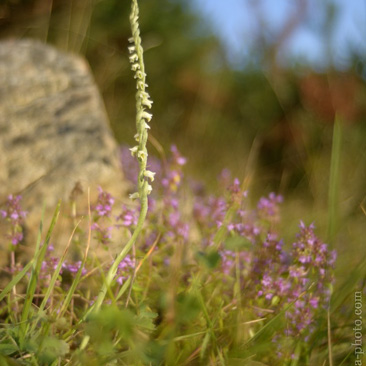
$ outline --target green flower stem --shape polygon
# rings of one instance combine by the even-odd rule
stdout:
[[[150,127],[147,123],[151,121],[152,115],[146,111],[146,108],[151,108],[152,102],[148,94],[145,90],[147,86],[145,82],[146,78],[140,34],[138,19],[139,10],[137,0],[132,0],[132,4],[130,18],[132,32],[132,36],[129,41],[132,45],[128,48],[130,54],[129,58],[132,65],[131,68],[135,73],[137,91],[136,96],[136,125],[137,133],[135,136],[138,145],[130,149],[133,156],[136,156],[139,164],[138,185],[138,191],[129,197],[140,200],[140,211],[137,225],[130,239],[115,260],[108,272],[104,282],[96,300],[93,306],[87,313],[84,318],[91,312],[97,312],[101,307],[108,291],[116,275],[119,265],[126,256],[133,246],[142,230],[146,218],[148,207],[148,196],[151,192],[151,187],[147,179],[153,181],[155,173],[146,170],[148,153],[146,146],[148,135],[147,131]]]
[[[126,256],[136,241],[143,227],[144,222],[147,214],[148,204],[147,195],[143,196],[145,197],[141,197],[141,208],[136,228],[133,233],[130,239],[115,260],[113,264],[109,270],[104,283],[93,306],[93,311],[97,312],[100,308],[103,303],[109,287],[110,287],[117,272],[118,266],[121,262]]]

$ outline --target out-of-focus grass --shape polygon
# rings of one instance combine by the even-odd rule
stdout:
[[[341,133],[333,126],[324,124],[304,107],[301,100],[295,106],[288,104],[281,110],[278,96],[265,80],[264,74],[247,70],[239,76],[225,70],[222,74],[205,72],[205,62],[189,67],[183,60],[184,56],[190,56],[196,61],[201,59],[196,50],[185,55],[176,43],[174,50],[176,65],[172,60],[159,58],[159,52],[171,44],[160,28],[147,35],[147,54],[148,70],[152,69],[150,81],[155,102],[154,137],[165,146],[175,141],[189,161],[187,175],[203,181],[210,191],[217,188],[216,177],[223,168],[228,168],[241,180],[250,178],[248,185],[253,200],[273,190],[283,194],[281,232],[289,245],[297,230],[300,217],[307,224],[315,222],[319,236],[330,240],[330,245],[338,251],[335,287],[331,313],[335,360],[342,362],[337,356],[339,343],[344,348],[343,327],[349,332],[352,316],[352,293],[361,286],[360,281],[365,275],[363,239],[366,235],[365,215],[366,197],[366,159],[365,128],[362,122],[351,125],[342,124],[342,149],[337,143]],[[118,21],[127,15],[123,13],[126,6],[116,2],[102,3],[70,1],[65,8],[56,1],[46,17],[36,19],[35,23],[30,22],[22,36],[32,34],[55,43],[70,51],[85,53],[89,59],[104,96],[113,127],[120,141],[132,141],[132,125],[134,104],[132,103],[133,87],[125,51],[127,38],[120,32],[125,29]],[[182,307],[200,308],[207,316],[202,318],[207,322],[206,332],[171,339],[169,359],[174,361],[177,351],[182,359],[190,353],[193,360],[205,356],[207,344],[216,342],[211,321],[218,314],[208,314],[205,303],[199,299],[200,293],[195,292],[192,283],[192,298],[183,298]],[[202,337],[201,346],[196,350],[192,349],[195,342],[188,342],[180,350],[181,341],[196,336]],[[3,298],[34,262],[30,263],[9,285],[2,293]],[[115,314],[123,325],[130,325],[129,313]],[[30,297],[23,311],[23,329],[29,317]],[[324,346],[315,363],[319,364],[327,358],[327,347]],[[264,351],[266,344],[249,348],[248,355]],[[111,320],[104,312],[96,322],[105,325]],[[296,70],[290,70],[291,77],[288,86],[300,77]],[[134,287],[137,294],[148,290],[149,277],[145,288]],[[344,324],[339,323],[339,307],[347,308],[342,313]],[[110,27],[105,29],[101,26],[106,19],[112,19]],[[297,84],[294,94],[288,99],[297,99],[300,88]],[[75,288],[71,288],[65,303],[69,304]],[[167,83],[161,85],[158,79],[167,74]],[[130,283],[126,282],[117,298],[127,290]],[[173,334],[174,326],[167,326],[164,332]],[[254,163],[248,167],[249,154],[253,154]],[[172,285],[176,284],[173,271],[169,276]],[[120,15],[112,17],[111,11],[120,10]],[[149,4],[153,12],[160,7]],[[266,333],[272,323],[260,331]],[[91,329],[97,338],[99,329]],[[181,37],[182,45],[190,41]],[[146,21],[147,34],[151,19]],[[290,130],[290,137],[282,138]],[[31,297],[34,288],[27,292]],[[283,124],[281,119],[287,119],[287,124]],[[153,325],[145,320],[148,328]],[[38,24],[33,30],[31,24]],[[66,312],[66,305],[60,313]],[[162,302],[167,299],[155,299]],[[66,28],[67,32],[59,32]]]

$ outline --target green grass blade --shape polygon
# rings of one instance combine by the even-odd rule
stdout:
[[[39,274],[46,251],[53,231],[59,215],[61,202],[59,202],[56,208],[43,246],[41,248],[39,242],[37,245],[38,250],[36,255],[37,259],[35,262],[33,260],[33,268],[29,282],[26,294],[25,302],[23,308],[21,319],[20,336],[20,344],[23,345],[26,333],[27,323],[34,296],[36,289]]]
[[[34,257],[22,270],[22,271],[17,274],[6,286],[1,292],[0,295],[0,301],[4,299],[7,294],[12,290],[15,285],[17,285],[30,269],[32,267],[34,260],[35,262],[36,257]]]
[[[23,269],[23,270],[18,273],[9,283],[3,290],[0,294],[0,302],[13,288],[13,287],[17,285],[26,274],[33,264],[36,259],[39,252],[39,247],[41,239],[42,229],[43,231],[44,208],[42,212],[41,220],[37,237],[35,253],[32,259]]]
[[[55,270],[51,278],[50,283],[48,287],[42,302],[39,307],[38,309],[38,313],[41,317],[48,300],[50,297],[54,288],[58,277],[62,267],[62,265],[64,262],[74,234],[77,228],[80,223],[80,220],[75,227],[71,235],[67,245],[64,251],[62,256],[59,261]],[[29,332],[32,333],[36,325],[35,321],[32,328],[33,329]]]
[[[337,312],[342,305],[344,304],[348,297],[354,294],[355,289],[362,278],[366,278],[366,255],[359,263],[359,264],[355,266],[345,280],[342,285],[337,291],[333,293],[331,300],[331,308],[333,312]]]
[[[57,318],[61,318],[67,309],[70,303],[78,285],[80,282],[82,271],[84,268],[85,264],[85,260],[83,260],[77,272],[65,299],[59,312],[57,316]]]
[[[124,283],[118,293],[116,297],[116,301],[118,301],[127,290],[128,289],[131,282],[131,277],[129,277]]]
[[[85,264],[87,260],[90,247],[91,239],[91,228],[92,224],[91,220],[91,216],[90,193],[90,189],[88,189],[88,239],[83,258],[82,262],[79,269],[76,274],[74,281],[73,281],[65,299],[62,305],[57,317],[58,319],[62,317],[71,302],[73,295],[75,292],[77,287],[80,282],[83,268],[85,267]]]
[[[336,116],[334,124],[333,135],[333,139],[331,157],[330,175],[329,182],[328,210],[328,242],[331,243],[335,236],[337,228],[339,224],[339,196],[340,174],[340,167],[341,145],[341,133],[342,135],[340,117]]]

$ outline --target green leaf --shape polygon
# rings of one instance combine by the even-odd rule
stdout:
[[[177,300],[177,314],[178,320],[182,322],[183,323],[188,323],[192,321],[197,317],[201,310],[201,307],[199,299],[193,294],[186,294],[182,293],[178,295]]]
[[[117,308],[116,306],[105,306],[97,313],[91,313],[87,319],[88,323],[87,332],[95,342],[103,338],[109,333],[115,331],[119,331],[121,337],[127,339],[131,337],[133,333],[135,324],[134,320],[134,316],[129,310],[125,309],[122,310]]]
[[[0,366],[20,366],[22,365],[15,360],[11,359],[7,357],[2,357],[4,356],[0,355]]]
[[[225,249],[226,249],[234,251],[240,251],[245,249],[247,250],[251,250],[253,246],[251,242],[248,239],[241,236],[236,235],[230,237],[226,239],[224,245]]]
[[[10,355],[17,352],[18,351],[18,347],[13,343],[12,343],[5,342],[0,344],[0,354],[3,355]]]
[[[64,357],[69,351],[69,346],[65,341],[57,339],[58,338],[52,337],[48,337],[44,338],[42,343],[42,347],[39,353],[39,360],[42,362],[47,363],[51,363],[55,360],[60,357]]]
[[[135,324],[139,327],[144,329],[145,330],[154,331],[155,327],[154,320],[158,315],[157,313],[146,310],[142,310],[136,318],[135,320]]]
[[[22,270],[22,271],[17,274],[6,286],[3,290],[0,295],[0,301],[3,300],[6,295],[12,290],[14,286],[18,284],[18,283],[27,273],[32,266],[34,261],[35,261],[35,256]]]
[[[206,252],[200,251],[196,253],[196,257],[198,261],[202,263],[207,267],[210,269],[216,268],[219,263],[221,259],[221,257],[219,253],[215,250],[213,250]]]

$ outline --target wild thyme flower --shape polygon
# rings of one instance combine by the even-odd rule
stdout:
[[[189,233],[189,225],[182,220],[181,214],[178,205],[174,207],[173,200],[169,205],[166,200],[167,206],[170,205],[172,209],[170,213],[166,216],[165,217],[165,225],[168,229],[166,235],[171,238],[181,238],[185,241],[189,240],[188,239]]]
[[[100,244],[107,245],[111,242],[113,225],[110,224],[110,219],[113,207],[115,200],[110,193],[106,192],[100,187],[98,187],[99,194],[98,195],[97,203],[92,206],[93,222],[91,226],[91,230],[95,232],[95,238]]]
[[[125,255],[127,256],[118,264],[118,267],[116,275],[116,282],[122,285],[125,280],[131,275],[132,271],[135,267],[136,263],[134,259],[129,255]]]
[[[130,227],[134,227],[137,225],[138,215],[138,211],[130,209],[128,209],[124,204],[122,207],[122,211],[121,213],[116,219],[117,222],[121,221],[121,224],[116,226]]]
[[[232,180],[232,177],[230,169],[224,168],[220,173],[217,178],[218,181],[220,185],[223,189],[226,189],[230,184]]]
[[[72,274],[76,274],[79,270],[82,264],[82,261],[79,261],[72,263],[65,261],[62,266],[64,270],[66,270]],[[87,271],[86,270],[85,268],[82,268],[82,275],[85,275]]]
[[[91,229],[95,234],[94,238],[100,243],[105,246],[111,243],[112,233],[113,226],[103,226],[100,224],[96,222],[95,222],[91,225]]]
[[[54,248],[52,244],[47,247],[46,255],[42,263],[40,272],[39,277],[41,279],[43,286],[48,286],[52,276],[54,272],[59,264],[60,258],[53,255]],[[67,261],[63,262],[59,273],[61,276],[66,271],[73,275],[78,271],[80,267],[82,262],[80,261],[74,262]],[[61,286],[61,277],[56,281],[57,286]],[[84,267],[82,270],[82,274],[86,274],[86,270]]]
[[[297,236],[297,240],[293,244],[293,251],[292,255],[294,259],[294,264],[302,269],[303,274],[300,279],[305,285],[309,282],[316,282],[316,288],[322,298],[328,302],[330,294],[329,288],[333,280],[332,267],[333,269],[336,257],[336,251],[329,251],[327,245],[320,240],[314,233],[314,225],[312,224],[307,227],[303,222],[300,222],[300,231]]]
[[[270,193],[268,197],[262,197],[259,201],[257,207],[258,212],[259,216],[260,217],[274,223],[278,222],[280,218],[279,215],[279,204],[283,202],[283,197],[272,192],[273,193]]]
[[[114,205],[115,200],[110,193],[106,192],[100,187],[98,187],[99,194],[98,196],[98,200],[96,204],[93,208],[94,212],[100,217],[110,217],[113,205]]]
[[[235,178],[233,184],[228,187],[228,191],[230,192],[231,196],[231,200],[239,203],[241,202],[243,198],[247,197],[248,192],[246,191],[242,191],[241,185],[239,179],[237,178]]]
[[[204,198],[202,197],[197,197],[194,203],[193,214],[195,219],[202,229],[208,229],[212,228],[216,229],[221,224],[224,219],[227,207],[227,204],[224,198],[220,197],[209,196]]]
[[[20,203],[21,199],[20,195],[14,197],[11,193],[8,197],[6,204],[6,210],[0,210],[1,217],[10,223],[11,226],[10,233],[5,236],[10,239],[12,245],[16,245],[23,240],[23,232],[22,225],[24,224],[26,215],[26,211],[22,210],[21,204]]]
[[[176,146],[177,145],[173,145],[171,147],[172,157],[172,161],[173,165],[174,163],[180,166],[186,165],[187,159],[181,155]]]

